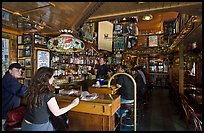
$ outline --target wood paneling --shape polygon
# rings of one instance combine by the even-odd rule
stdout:
[[[116,95],[113,95],[113,101],[108,95],[103,97],[103,99],[99,98],[98,98],[92,101],[80,101],[80,104],[71,110],[73,111],[85,113],[94,114],[110,116],[114,114],[120,106],[120,96]],[[73,97],[69,96],[56,96],[57,100],[59,103],[60,107],[64,107],[70,104],[73,99]]]
[[[76,30],[80,26],[88,19],[88,21],[110,20],[112,19],[125,17],[136,16],[142,16],[149,13],[154,14],[165,12],[176,12],[187,13],[189,14],[202,16],[202,2],[144,2],[140,5],[139,2],[52,2],[56,6],[52,7],[52,6],[29,12],[29,10],[32,10],[38,7],[44,6],[50,4],[47,2],[3,2],[1,7],[7,9],[13,12],[22,12],[25,17],[29,16],[33,20],[39,22],[42,15],[41,19],[47,23],[47,27],[40,32],[57,32],[63,28],[72,28],[72,30]],[[153,24],[147,23],[146,27]],[[157,22],[155,22],[157,27],[159,27]],[[168,13],[164,18],[169,15]],[[15,18],[19,19],[16,15]],[[27,11],[24,14],[23,11]]]
[[[115,112],[119,109],[120,105],[120,95],[113,95],[113,100],[112,100],[106,95],[102,96],[104,97],[99,96],[97,99],[90,101],[84,101],[80,100],[80,104],[75,107],[68,112],[69,124],[69,130],[72,131],[114,131],[115,129]],[[58,103],[60,107],[64,107],[70,104],[74,97],[68,96],[56,96],[57,100]]]

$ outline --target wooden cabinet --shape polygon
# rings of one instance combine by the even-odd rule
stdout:
[[[115,117],[114,115],[116,111],[120,108],[120,95],[113,95],[113,100],[107,95],[100,94],[98,98],[94,100],[90,101],[80,101],[79,105],[78,105],[72,109],[68,112],[69,124],[69,130],[72,131],[114,131],[115,129]],[[74,97],[68,96],[56,96],[58,103],[60,107],[64,107],[70,104]]]

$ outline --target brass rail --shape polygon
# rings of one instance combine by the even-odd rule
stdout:
[[[137,108],[136,104],[137,106],[137,100],[136,102],[137,97],[136,92],[137,92],[136,83],[134,79],[130,74],[126,73],[123,73],[119,72],[121,73],[116,73],[110,77],[109,81],[108,82],[108,88],[110,88],[110,85],[113,78],[118,75],[125,75],[129,77],[130,77],[131,81],[132,80],[134,87],[134,131],[136,131],[136,119],[137,113],[136,115],[137,111],[136,108]]]

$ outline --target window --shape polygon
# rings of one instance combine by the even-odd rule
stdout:
[[[9,65],[9,39],[2,38],[2,77],[8,69]]]

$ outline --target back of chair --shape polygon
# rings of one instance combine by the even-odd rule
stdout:
[[[193,127],[194,131],[202,131],[202,122],[197,116],[193,108],[189,105],[188,104],[188,108],[189,118],[191,120],[193,120]]]
[[[187,120],[189,119],[188,115],[189,117],[188,113],[188,109],[187,111],[188,107],[187,97],[183,96],[185,95],[180,95],[181,105],[183,109]]]

